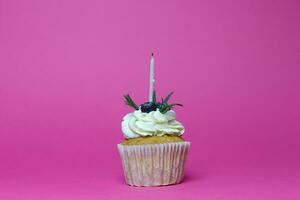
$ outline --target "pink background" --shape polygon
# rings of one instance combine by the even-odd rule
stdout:
[[[0,0],[0,199],[6,200],[115,199],[192,199],[273,199],[300,199],[300,173],[300,104],[300,48],[299,35],[300,1],[260,0],[200,0],[152,1],[66,0],[43,1],[35,0]],[[155,54],[156,64],[156,88],[159,96],[164,96],[170,91],[176,91],[172,101],[183,103],[185,107],[177,109],[178,118],[186,127],[185,137],[192,145],[186,167],[186,180],[180,185],[155,188],[134,188],[124,184],[120,159],[115,145],[123,139],[120,129],[121,118],[132,110],[123,104],[122,95],[129,92],[140,104],[148,98],[149,57],[152,50]]]

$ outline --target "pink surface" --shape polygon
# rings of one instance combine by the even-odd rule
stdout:
[[[95,199],[190,199],[195,196],[199,199],[286,199],[300,199],[300,163],[299,159],[300,145],[300,82],[299,1],[248,0],[240,1],[205,0],[201,1],[185,0],[169,1],[108,1],[95,0],[81,1],[59,0],[49,1],[27,0],[0,0],[0,200]],[[186,139],[192,142],[186,168],[186,179],[181,185],[155,188],[138,188],[126,186],[123,181],[121,164],[116,144],[123,139],[120,129],[120,122],[123,115],[131,110],[123,105],[122,95],[128,92],[140,103],[147,100],[149,56],[153,50],[156,60],[156,88],[160,97],[175,90],[174,101],[183,103],[185,107],[177,109],[178,117],[186,126]]]

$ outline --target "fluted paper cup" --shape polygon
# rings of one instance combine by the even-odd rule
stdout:
[[[180,183],[182,181],[184,174],[184,167],[186,158],[190,144],[190,142],[182,141],[184,142],[179,142],[159,144],[135,145],[126,145],[118,144],[118,148],[121,156],[123,168],[124,170],[125,180],[128,185],[135,186],[156,186],[176,184]]]

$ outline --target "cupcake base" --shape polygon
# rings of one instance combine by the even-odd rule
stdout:
[[[118,144],[118,148],[121,156],[123,168],[124,170],[125,180],[128,185],[135,186],[161,186],[166,185],[177,184],[181,182],[183,178],[184,174],[184,167],[186,158],[190,144],[190,142],[182,141],[184,142],[178,142],[159,144],[135,145],[128,145]]]

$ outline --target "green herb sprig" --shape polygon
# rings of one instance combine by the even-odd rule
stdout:
[[[158,108],[161,113],[164,114],[172,109],[176,106],[183,106],[182,104],[176,103],[169,104],[168,102],[170,98],[173,94],[173,92],[171,92],[164,98],[162,98],[161,102],[157,102],[156,92],[154,90],[153,93],[151,102],[147,102],[141,105],[143,111],[143,106],[149,106],[149,103],[151,103],[151,105],[154,105],[154,109],[156,110]],[[130,96],[129,94],[125,95],[124,96],[125,104],[135,109],[135,110],[139,110],[139,107],[133,100]],[[148,111],[149,113],[152,109],[152,106],[150,111],[149,109]]]
[[[140,109],[139,108],[137,105],[130,96],[129,94],[125,95],[124,96],[125,104],[135,109],[136,110]]]
[[[163,114],[167,112],[173,108],[173,107],[178,106],[183,106],[183,105],[178,103],[168,104],[168,102],[170,98],[173,94],[173,92],[171,92],[164,98],[162,98],[162,101],[159,107],[160,112]]]

